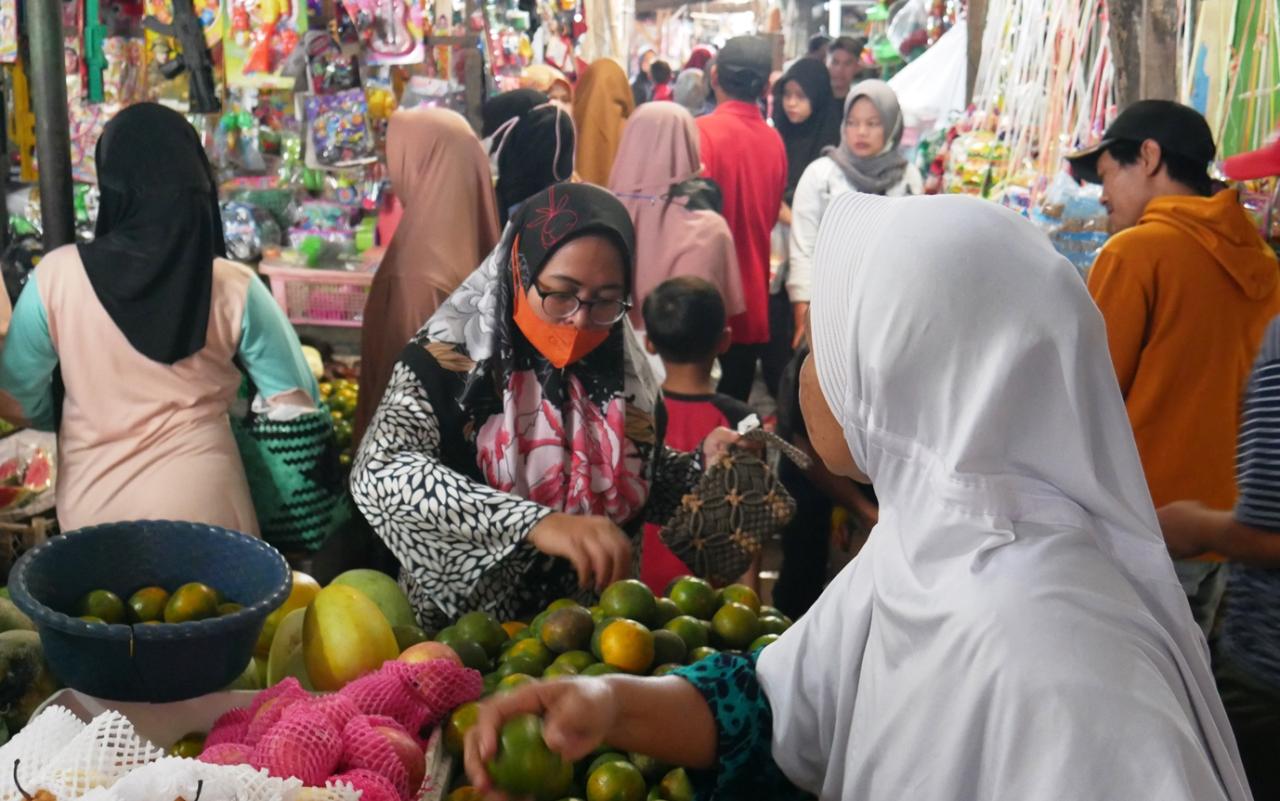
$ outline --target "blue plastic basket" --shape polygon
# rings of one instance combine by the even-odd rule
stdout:
[[[73,531],[50,540],[25,554],[12,569],[8,582],[13,602],[36,623],[49,667],[65,685],[100,698],[121,701],[167,702],[187,699],[221,689],[238,677],[247,667],[266,616],[284,602],[291,589],[291,570],[282,555],[268,544],[247,535],[212,526],[172,521],[140,521],[106,524]],[[106,588],[124,599],[143,586],[159,586],[171,591],[188,582],[201,582],[223,593],[227,600],[244,605],[242,610],[220,618],[177,624],[135,625],[88,623],[68,614],[87,591]]]

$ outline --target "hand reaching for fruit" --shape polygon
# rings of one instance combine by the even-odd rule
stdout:
[[[580,677],[554,681],[530,683],[512,691],[496,695],[479,705],[475,725],[468,731],[465,740],[465,764],[467,775],[477,789],[491,794],[495,790],[520,790],[505,773],[507,759],[528,763],[528,757],[546,747],[563,761],[573,762],[586,756],[602,743],[618,722],[618,708],[609,682],[601,678]],[[541,738],[545,745],[532,741],[531,724],[520,716],[541,716]],[[558,767],[543,754],[548,773],[555,773]],[[541,785],[554,777],[529,777]]]
[[[580,586],[585,589],[593,586],[598,593],[611,583],[622,580],[631,574],[632,558],[630,541],[613,521],[601,516],[583,516],[552,512],[537,523],[528,536],[529,542],[542,553],[566,559],[572,563],[578,575]]]

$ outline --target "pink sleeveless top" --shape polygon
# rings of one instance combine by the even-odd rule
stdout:
[[[231,261],[215,260],[206,345],[202,350],[172,365],[152,361],[133,348],[98,300],[74,245],[53,250],[34,271],[66,389],[59,442],[58,517],[63,530],[122,520],[167,519],[213,524],[257,536],[258,528],[243,467],[227,415],[241,382],[241,374],[232,361],[239,346],[249,283],[256,279],[249,268]]]

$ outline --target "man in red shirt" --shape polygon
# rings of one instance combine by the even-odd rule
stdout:
[[[750,393],[757,364],[769,340],[768,319],[771,233],[779,215],[787,177],[785,145],[778,133],[763,120],[758,104],[772,67],[772,46],[762,37],[736,37],[725,44],[711,71],[711,82],[718,104],[714,112],[698,119],[704,176],[718,183],[724,195],[723,214],[733,235],[748,309],[730,320],[734,345],[720,358],[722,377],[719,388],[722,393],[746,402]]]

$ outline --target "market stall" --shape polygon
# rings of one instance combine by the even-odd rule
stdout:
[[[686,576],[673,581],[662,598],[636,580],[611,584],[589,609],[571,599],[556,600],[531,620],[500,622],[485,612],[466,612],[439,633],[422,631],[408,599],[392,578],[372,570],[350,570],[323,587],[304,572],[291,571],[275,548],[239,533],[186,523],[141,522],[103,525],[39,545],[21,558],[0,601],[0,659],[8,670],[0,688],[0,797],[135,801],[140,798],[269,799],[273,801],[462,801],[476,797],[461,769],[461,741],[475,721],[477,700],[540,678],[627,674],[662,675],[720,650],[747,653],[769,646],[792,622],[741,584],[716,590],[706,581]],[[569,765],[547,749],[534,718],[510,723],[491,769],[495,781],[513,794],[552,801],[572,794],[599,801],[690,801],[693,787],[684,771],[637,754],[599,753]]]

